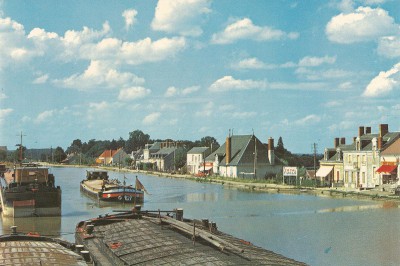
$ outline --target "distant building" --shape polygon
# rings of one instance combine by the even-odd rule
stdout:
[[[325,148],[324,158],[320,162],[320,167],[316,174],[322,185],[334,186],[342,186],[346,188],[359,189],[371,189],[386,184],[398,182],[398,159],[400,155],[400,132],[389,132],[388,124],[379,124],[379,133],[375,134],[371,132],[371,127],[360,126],[358,132],[358,136],[353,138],[353,143],[346,145],[344,138],[335,138],[334,148]]]
[[[334,138],[334,148],[325,148],[324,155],[323,159],[320,162],[320,167],[316,173],[316,179],[318,180],[318,184],[323,186],[327,186],[340,187],[344,186],[344,182],[343,178],[344,174],[343,155],[344,151],[354,150],[354,144],[346,145],[346,141],[344,137],[340,138]]]
[[[127,164],[125,162],[126,158],[129,158],[129,155],[121,148],[120,148],[116,150],[106,150],[96,159],[96,163],[98,164],[109,165],[123,165]]]
[[[268,144],[263,143],[253,135],[235,135],[226,137],[226,142],[210,155],[206,158],[206,162],[213,161],[213,172],[221,176],[226,177],[237,178],[262,179],[282,172],[282,165],[280,161],[275,159],[274,148],[274,140],[271,138],[268,139]]]
[[[389,143],[391,144],[386,145],[380,154],[380,166],[375,172],[380,175],[380,179],[383,185],[396,185],[394,186],[400,185],[399,177],[400,175],[399,161],[400,159],[400,138],[398,137],[393,141]]]
[[[197,174],[202,173],[209,174],[212,169],[212,162],[207,162],[206,163],[205,158],[210,155],[211,149],[208,147],[195,147],[193,148],[187,152],[187,169],[188,173],[193,174]]]
[[[147,170],[166,171],[174,171],[179,169],[175,169],[176,157],[177,153],[183,152],[183,148],[181,147],[181,143],[170,141],[166,141],[164,142],[156,142],[152,144],[146,144],[146,145],[143,151],[143,156],[141,156],[137,163],[137,167],[141,169]]]

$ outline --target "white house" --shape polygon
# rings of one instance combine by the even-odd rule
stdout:
[[[205,158],[209,155],[211,151],[209,147],[195,147],[193,148],[187,152],[187,169],[188,173],[193,174],[198,174],[201,172],[210,172],[208,171],[212,169],[212,165],[213,164],[209,165],[210,164],[205,162]]]
[[[209,156],[206,158],[206,162],[213,161],[213,172],[223,177],[261,179],[271,175],[275,175],[282,172],[282,165],[279,160],[275,160],[274,147],[274,142],[272,138],[268,138],[268,144],[263,143],[253,135],[233,135],[227,137],[225,143]]]

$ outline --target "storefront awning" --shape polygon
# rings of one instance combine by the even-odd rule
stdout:
[[[389,173],[389,174],[393,172],[393,171],[397,169],[397,165],[383,165],[379,167],[376,171],[378,173]]]
[[[318,170],[316,174],[317,177],[319,177],[323,178],[330,174],[330,173],[333,169],[333,166],[321,166]]]

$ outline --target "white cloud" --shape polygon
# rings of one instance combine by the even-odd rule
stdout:
[[[125,21],[125,29],[128,30],[133,26],[136,21],[136,18],[135,18],[138,12],[134,9],[123,10],[122,16],[124,17]]]
[[[298,125],[306,126],[308,125],[317,123],[321,121],[321,117],[313,114],[312,114],[305,117],[295,121],[295,124]]]
[[[267,68],[267,65],[263,62],[256,58],[246,58],[232,65],[232,68],[237,69],[263,69]]]
[[[348,90],[352,88],[353,88],[353,86],[352,82],[344,82],[340,84],[339,85],[339,89],[344,90]]]
[[[314,70],[307,68],[301,67],[297,69],[296,69],[295,73],[299,76],[308,80],[315,81],[319,80],[334,79],[346,78],[349,77],[354,76],[354,73],[349,71],[338,69],[319,70]]]
[[[193,93],[199,90],[201,88],[198,86],[193,86],[182,89],[180,89],[172,86],[168,88],[167,89],[164,95],[166,96],[164,97],[173,97],[178,95],[182,95],[185,96]]]
[[[182,91],[182,95],[188,95],[198,91],[200,88],[200,86],[193,86],[185,88]]]
[[[339,10],[341,10],[341,11],[346,13],[350,12],[354,10],[354,1],[352,0],[342,0],[338,5]]]
[[[210,8],[211,0],[176,0],[172,1],[168,0],[159,0],[155,12],[155,16],[151,24],[153,30],[176,34],[176,33],[185,36],[200,36],[203,32],[201,28],[202,20],[205,15],[211,12]]]
[[[115,106],[113,106],[109,103],[105,101],[101,101],[103,102],[95,102],[89,103],[87,110],[87,120],[92,121],[93,121],[100,118],[103,119],[111,113],[106,111],[107,110],[111,110],[115,109]],[[101,114],[101,116],[98,115]]]
[[[4,120],[9,114],[13,112],[13,109],[9,108],[5,109],[0,109],[0,125],[2,125],[4,121]]]
[[[255,112],[234,112],[231,114],[234,119],[248,119],[256,116],[258,114]]]
[[[34,122],[39,124],[40,123],[46,122],[49,119],[54,115],[55,111],[56,110],[49,110],[45,111],[39,114],[34,121]]]
[[[169,87],[165,93],[165,97],[171,97],[175,96],[178,92],[178,89],[174,87]]]
[[[62,80],[54,80],[55,84],[63,87],[76,89],[81,90],[95,89],[104,88],[110,88],[131,87],[131,86],[144,83],[144,79],[140,78],[133,74],[128,72],[118,72],[114,67],[113,63],[108,62],[104,61],[99,61],[93,60],[90,64],[86,70],[81,74],[75,74],[69,77]]]
[[[154,124],[158,120],[161,115],[161,113],[157,112],[153,112],[155,113],[152,113],[146,116],[145,117],[142,122],[143,124],[148,125]]]
[[[266,26],[262,27],[253,24],[253,22],[248,18],[243,18],[245,19],[238,20],[233,23],[229,25],[221,32],[212,35],[212,43],[217,44],[228,44],[233,43],[239,40],[251,40],[260,41],[281,40],[286,38],[290,39],[294,39],[298,38],[299,34],[294,32],[289,33]]]
[[[364,41],[372,41],[377,40],[381,37],[394,34],[399,32],[399,25],[395,24],[394,19],[389,16],[388,12],[380,8],[375,9],[368,7],[359,7],[352,13],[346,14],[342,13],[332,18],[328,23],[326,27],[326,32],[327,36],[330,41],[345,44]]]
[[[400,57],[400,35],[396,36],[388,36],[380,38],[378,45],[378,52],[379,54],[389,58],[393,58]]]
[[[4,92],[0,92],[0,101],[5,99],[8,98],[6,94]]]
[[[243,80],[241,80],[235,79],[231,76],[224,76],[213,83],[209,88],[210,91],[217,92],[222,92],[234,90],[240,90],[259,89],[264,89],[268,86],[267,85],[266,81]]]
[[[182,37],[177,37],[173,38],[164,38],[154,41],[148,38],[134,42],[124,42],[118,39],[112,38],[106,38],[95,44],[86,45],[80,49],[82,58],[94,60],[102,60],[113,61],[117,63],[124,63],[134,65],[136,65],[148,62],[157,62],[172,57],[180,51],[184,49],[186,45],[186,40]]]
[[[400,63],[399,63],[395,65],[391,68],[391,69],[385,72],[386,71],[381,71],[378,76],[371,80],[370,82],[363,93],[363,96],[368,97],[377,97],[386,95],[390,92],[395,88],[399,88],[400,80]]]
[[[126,88],[121,90],[119,94],[118,99],[121,101],[129,101],[134,100],[145,97],[151,93],[151,90],[143,87],[133,87],[129,88]]]
[[[66,47],[76,46],[80,46],[85,43],[89,43],[99,39],[107,35],[111,30],[111,29],[107,20],[103,25],[102,29],[101,31],[97,31],[89,28],[85,26],[83,27],[82,31],[69,30],[65,32],[64,36],[62,40]]]
[[[210,101],[210,102],[206,103],[208,104],[202,105],[202,110],[196,112],[195,115],[198,117],[210,117],[213,113],[214,107],[214,103]]]
[[[9,63],[24,62],[30,59],[38,54],[33,48],[33,44],[27,41],[24,28],[21,24],[8,18],[0,18],[0,70],[6,67]]]
[[[43,75],[42,75],[36,78],[32,83],[35,84],[42,84],[46,83],[49,77],[49,75],[47,74]]]
[[[126,63],[136,65],[145,62],[154,62],[163,60],[174,55],[181,50],[185,48],[186,44],[185,38],[179,37],[174,38],[163,38],[153,42],[150,38],[146,38],[136,43],[129,43],[127,42],[122,44],[120,52],[119,60],[125,60]]]
[[[313,90],[322,90],[326,89],[326,84],[322,82],[301,82],[297,83],[279,82],[273,82],[268,84],[269,89],[289,90],[304,90],[308,91]]]
[[[301,67],[314,67],[319,66],[323,64],[334,64],[336,61],[336,56],[332,56],[316,57],[306,56],[300,60],[298,65]]]
[[[328,102],[324,105],[327,107],[334,107],[341,106],[342,104],[341,102],[337,101],[329,101],[331,102]]]

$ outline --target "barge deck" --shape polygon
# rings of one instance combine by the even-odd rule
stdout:
[[[183,210],[179,209],[171,211],[141,211],[138,206],[131,211],[118,213],[114,215],[108,215],[80,222],[76,228],[76,243],[82,245],[88,250],[95,265],[121,265],[146,264],[159,265],[163,264],[172,265],[182,264],[187,265],[193,264],[224,265],[305,265],[305,264],[261,248],[250,243],[219,231],[215,223],[210,222],[206,219],[200,220],[183,219]]]

